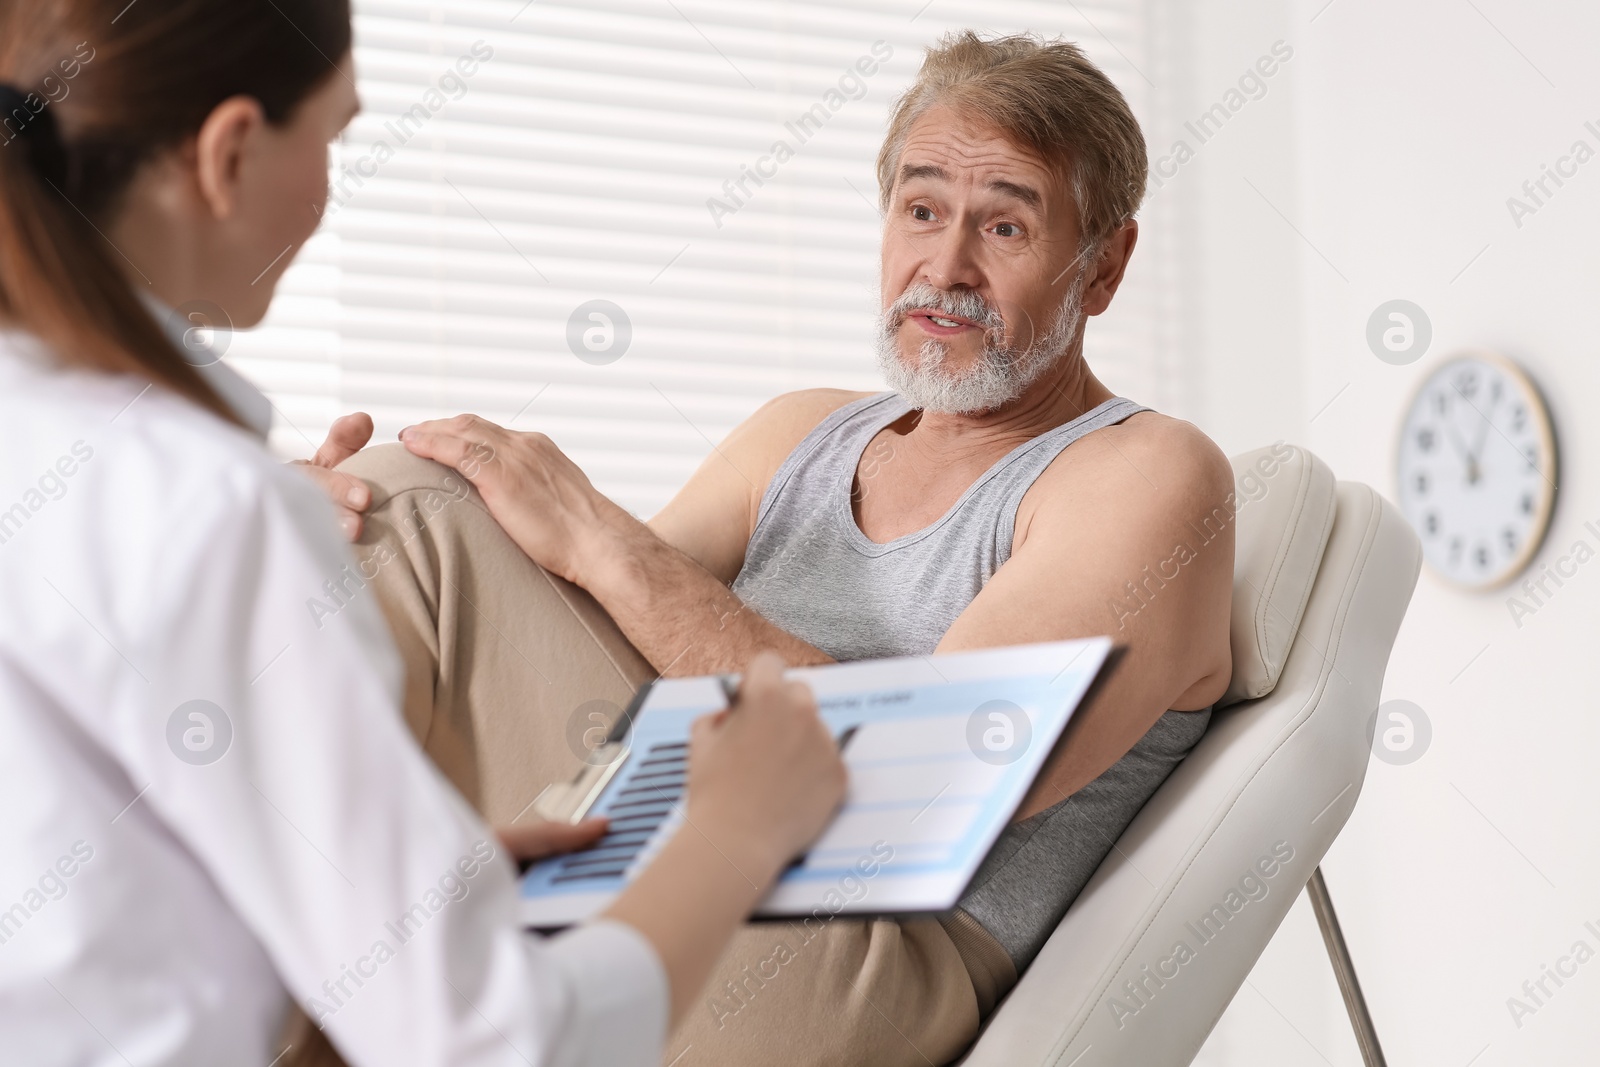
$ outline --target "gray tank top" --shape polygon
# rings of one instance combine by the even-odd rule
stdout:
[[[921,530],[884,544],[870,541],[857,526],[851,502],[857,470],[874,435],[911,410],[900,395],[888,392],[844,405],[811,431],[779,468],[763,497],[743,567],[732,587],[737,595],[771,622],[839,660],[932,653],[945,632],[1010,555],[1019,501],[1050,462],[1074,440],[1146,409],[1126,398],[1113,398],[1072,421],[1020,445],[978,478],[943,517]],[[1194,712],[1167,711],[1124,757],[1079,792],[1003,832],[959,904],[1009,955],[1015,971],[1001,982],[1001,995],[1028,965],[1119,836],[1162,782],[1202,737],[1210,719],[1210,708]],[[870,493],[872,457],[867,457],[864,488]]]
[[[884,544],[872,541],[859,529],[852,510],[852,494],[858,467],[873,436],[912,410],[899,394],[884,393],[846,404],[815,427],[777,470],[763,497],[743,566],[731,589],[772,623],[841,661],[933,652],[941,638],[1011,553],[1016,514],[1022,497],[1052,460],[1069,445],[1091,431],[1120,422],[1145,408],[1125,398],[1112,398],[1079,417],[1018,446],[977,479],[943,517],[922,529]],[[866,493],[871,491],[870,471],[862,480]]]

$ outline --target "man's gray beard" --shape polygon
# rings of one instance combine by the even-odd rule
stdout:
[[[984,304],[986,313],[973,314],[981,300],[974,294],[944,292],[922,282],[909,286],[900,297],[880,314],[876,347],[878,366],[889,387],[904,397],[914,409],[955,414],[972,414],[994,410],[1016,400],[1065,354],[1082,321],[1082,294],[1087,275],[1086,271],[1070,286],[1049,330],[1019,351],[1004,342],[1004,319]],[[923,341],[915,367],[900,355],[897,334],[909,308],[932,307],[977,320],[986,327],[982,351],[974,364],[958,374],[946,368],[951,346],[931,336]]]

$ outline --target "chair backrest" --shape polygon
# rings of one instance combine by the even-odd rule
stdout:
[[[1368,731],[1393,643],[1422,562],[1417,537],[1395,509],[1364,484],[1336,482],[1327,467],[1305,450],[1282,444],[1235,458],[1237,529],[1232,645],[1235,677],[1206,735],[1129,826],[1020,982],[994,1014],[963,1063],[968,1067],[1137,1065],[1166,1067],[1190,1063],[1348,817],[1359,793],[1369,757]]]

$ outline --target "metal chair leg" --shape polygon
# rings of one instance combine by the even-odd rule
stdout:
[[[1347,1010],[1366,1067],[1386,1067],[1386,1062],[1335,911],[1319,865],[1307,883],[1307,889]]]

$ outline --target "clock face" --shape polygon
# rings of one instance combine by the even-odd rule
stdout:
[[[1513,363],[1489,354],[1469,354],[1445,360],[1424,382],[1407,413],[1398,450],[1399,498],[1405,515],[1419,534],[1426,562],[1441,576],[1461,586],[1482,589],[1505,583],[1524,568],[1541,543],[1552,515],[1556,485],[1555,443],[1548,412],[1535,386]]]

